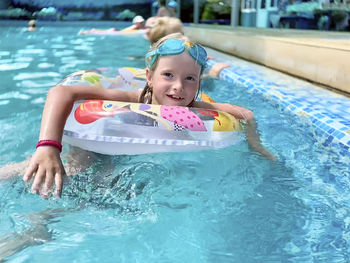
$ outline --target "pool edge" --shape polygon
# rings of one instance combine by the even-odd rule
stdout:
[[[267,82],[255,76],[260,74],[258,67],[264,68],[250,62],[245,62],[245,69],[249,70],[249,74],[239,73],[241,67],[226,58],[220,62],[226,62],[231,65],[221,71],[218,78],[231,83],[242,86],[252,93],[259,94],[271,103],[276,105],[296,116],[301,120],[308,123],[314,129],[314,133],[320,143],[326,147],[335,147],[342,156],[348,155],[350,151],[350,118],[345,116],[350,116],[350,98],[338,94],[321,88],[312,84],[298,80],[301,84],[297,87],[292,87],[287,83],[282,83],[272,78]],[[216,60],[208,60],[208,68],[214,66],[223,57],[217,57]],[[276,71],[283,78],[293,83],[295,78]],[[323,100],[329,107],[324,106],[317,103],[318,100]],[[310,98],[316,103],[310,103]],[[286,94],[285,90],[292,91]],[[343,109],[343,115],[339,114]]]

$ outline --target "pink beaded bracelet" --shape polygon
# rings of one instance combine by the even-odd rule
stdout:
[[[41,146],[52,146],[57,148],[61,153],[62,149],[62,144],[60,142],[53,140],[41,140],[37,143],[36,148],[37,148]]]

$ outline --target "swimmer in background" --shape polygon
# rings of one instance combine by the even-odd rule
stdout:
[[[27,31],[35,31],[36,29],[36,20],[32,20],[34,19],[30,20],[28,23],[28,26]]]
[[[154,24],[146,29],[146,35],[151,44],[155,43],[156,42],[161,38],[167,35],[174,33],[182,33],[183,35],[183,25],[180,19],[172,17],[158,17],[154,22]]]
[[[119,30],[115,28],[103,29],[99,29],[93,28],[89,30],[82,31],[78,34],[89,34],[95,32],[107,32],[105,33],[112,32],[123,32],[127,33],[128,32],[137,30],[141,30],[145,29],[145,24],[144,26],[145,21],[143,17],[138,15],[134,17],[132,23],[134,24],[126,28]]]
[[[155,23],[158,18],[163,17],[177,17],[176,12],[177,4],[175,1],[171,1],[166,5],[168,6],[160,6],[157,12],[157,15],[155,16],[150,17],[146,20],[145,25],[146,28],[151,28]],[[158,6],[158,2],[156,2],[157,4],[157,8]]]
[[[177,15],[176,16],[177,12],[177,8],[178,6],[177,2],[172,0],[173,1],[171,1],[167,4],[168,10],[170,10],[171,13],[175,14],[176,17]]]
[[[261,145],[253,113],[249,110],[235,105],[220,103],[209,103],[195,100],[200,90],[201,75],[206,65],[207,55],[205,49],[199,45],[189,42],[187,38],[181,34],[177,33],[166,36],[153,45],[146,55],[146,75],[147,83],[143,91],[129,91],[113,90],[88,86],[55,86],[49,90],[43,113],[40,134],[38,146],[31,160],[23,179],[27,183],[34,179],[31,188],[34,193],[39,194],[44,198],[48,197],[54,185],[56,186],[55,192],[56,196],[61,196],[63,178],[66,173],[60,155],[61,144],[65,123],[72,109],[74,102],[78,100],[90,99],[111,100],[129,102],[204,108],[227,112],[236,118],[246,121],[245,129],[247,140],[251,148],[273,161],[277,158]],[[50,140],[47,145],[44,140]]]
[[[170,8],[167,6],[160,6],[157,11],[157,15],[155,16],[148,17],[145,24],[145,28],[152,28],[155,24],[158,18],[159,19],[161,17],[176,17],[176,13],[174,12],[174,8]],[[174,6],[174,2],[177,7],[177,3],[173,1],[169,2],[172,3],[171,6]],[[158,2],[154,2],[152,6],[153,6],[155,3],[158,8]],[[176,11],[176,6],[175,9]]]
[[[153,20],[153,24],[151,25],[145,26],[145,32],[144,37],[149,41],[151,45],[156,42],[161,38],[169,34],[176,33],[182,33],[183,35],[183,25],[180,19],[173,17],[157,17],[157,18]],[[127,59],[132,60],[141,59],[145,56],[128,56]],[[150,22],[149,18],[147,21]]]
[[[168,16],[169,17],[176,17],[176,11],[177,3],[174,1],[170,1],[166,6],[162,6],[158,9],[157,16],[160,17]],[[170,7],[169,5],[170,3]]]
[[[145,28],[144,25],[145,20],[144,19],[142,16],[138,15],[139,16],[135,16],[132,21],[133,25],[130,26],[121,30],[122,31],[123,31],[140,30]]]

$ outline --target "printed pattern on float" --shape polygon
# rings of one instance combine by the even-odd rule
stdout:
[[[233,116],[227,113],[209,109],[190,108],[186,107],[101,100],[88,100],[75,103],[72,111],[67,120],[64,130],[63,141],[86,150],[104,154],[116,155],[121,154],[137,154],[178,151],[190,151],[214,149],[235,145],[242,140],[241,125]],[[63,85],[89,85],[97,88],[116,89],[128,91],[142,90],[146,83],[145,70],[125,67],[117,69],[101,68],[81,71],[71,74],[58,84]]]
[[[114,101],[94,100],[89,100],[80,104],[76,109],[74,115],[76,121],[82,124],[88,124],[105,117],[115,117],[119,114],[130,112],[136,113],[146,117],[164,125],[169,130],[178,130],[207,131],[203,121],[213,121],[212,131],[240,131],[241,129],[240,123],[233,117],[227,113],[204,109],[190,108],[178,106],[156,105]],[[144,125],[139,119],[135,118],[135,125]],[[146,118],[144,123],[150,123]]]

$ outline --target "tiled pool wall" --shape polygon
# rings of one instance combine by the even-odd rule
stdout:
[[[350,98],[330,91],[307,82],[268,68],[255,64],[233,57],[220,57],[220,53],[214,51],[215,60],[208,60],[208,67],[210,68],[218,62],[224,62],[231,65],[227,68],[223,69],[219,74],[219,78],[236,85],[240,85],[246,88],[249,92],[261,95],[273,104],[277,104],[282,108],[291,113],[297,116],[299,120],[310,124],[313,128],[318,141],[325,147],[332,147],[343,156],[350,156]],[[209,55],[213,54],[209,51]]]

